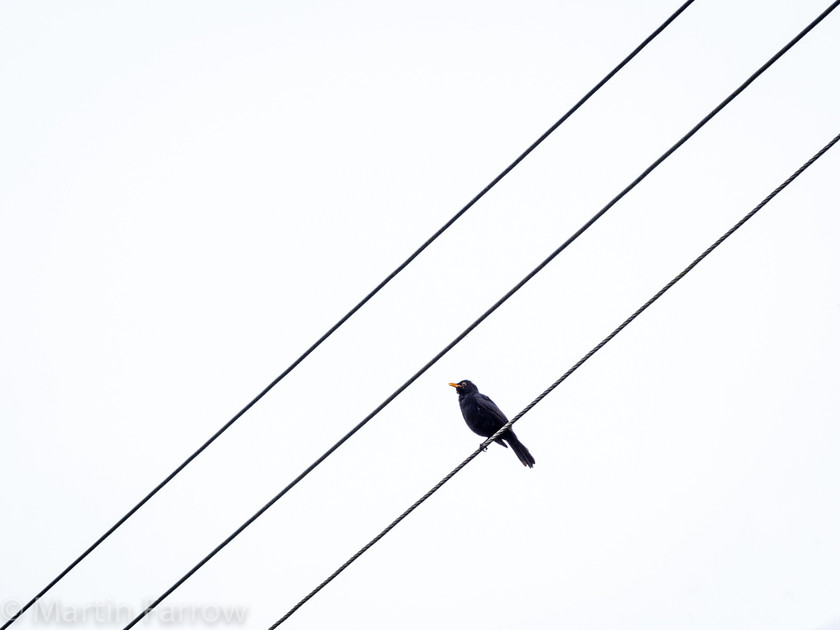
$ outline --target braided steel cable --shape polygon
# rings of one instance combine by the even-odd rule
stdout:
[[[650,173],[689,139],[807,34],[840,4],[840,0],[836,0],[830,6],[773,56],[686,134],[613,199],[492,306],[370,413],[311,464],[301,473],[169,588],[123,629],[129,630],[173,592],[310,473],[356,433],[488,317],[563,251]]]
[[[686,275],[730,236],[742,226],[819,158],[840,140],[840,133],[788,178],[753,209],[709,247],[699,256],[592,349],[513,418],[483,443],[461,463],[364,546],[327,578],[290,609],[287,613],[271,626],[268,630],[274,630],[363,554],[381,539],[475,458],[580,367]]]
[[[546,266],[664,161],[723,109],[837,7],[840,0],[835,0],[830,6],[773,56],[686,134],[570,237],[442,350],[398,388],[376,408],[319,457],[285,487],[170,587],[123,629],[128,630],[134,626],[257,519],[348,440],[455,346]]]
[[[278,376],[154,488],[58,575],[54,579],[1,626],[0,630],[5,630],[131,517],[260,400],[369,301],[497,184],[517,166],[571,116],[692,4],[695,0],[687,0],[547,130],[485,187],[372,290]]]

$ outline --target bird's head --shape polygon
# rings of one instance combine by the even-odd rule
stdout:
[[[463,380],[457,383],[449,383],[450,386],[455,387],[459,396],[465,395],[479,392],[475,384],[468,380]]]

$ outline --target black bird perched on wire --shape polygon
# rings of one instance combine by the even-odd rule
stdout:
[[[491,437],[508,422],[506,416],[489,397],[479,392],[477,386],[469,380],[464,380],[458,383],[449,383],[449,385],[455,387],[459,396],[459,404],[464,418],[469,428],[478,435],[485,437]],[[524,466],[531,468],[535,465],[535,460],[526,447],[521,443],[512,430],[510,427],[500,435],[496,442],[506,448],[505,442],[507,442]]]

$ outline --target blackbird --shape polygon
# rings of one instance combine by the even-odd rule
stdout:
[[[468,427],[477,434],[484,437],[491,437],[509,421],[504,414],[489,397],[479,392],[475,384],[468,380],[464,380],[458,383],[448,383],[457,389],[461,411]],[[509,428],[500,435],[496,442],[507,449],[506,441],[524,466],[531,468],[535,464],[535,460],[526,447],[521,443],[512,430]]]

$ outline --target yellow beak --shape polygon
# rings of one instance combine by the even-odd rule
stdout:
[[[449,383],[450,386],[458,388],[460,387],[460,385],[456,383]]]

